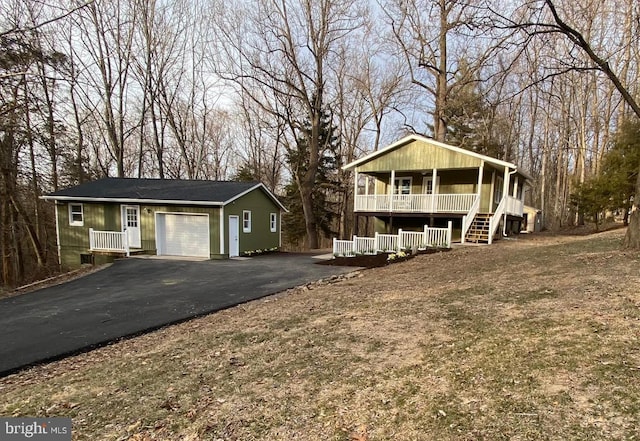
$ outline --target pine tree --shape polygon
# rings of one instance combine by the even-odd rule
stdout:
[[[339,139],[335,133],[337,129],[332,123],[331,114],[325,110],[321,116],[321,128],[320,133],[321,147],[318,171],[316,175],[312,197],[313,215],[320,232],[327,237],[333,234],[334,221],[337,215],[337,202],[334,198],[341,184],[337,181],[337,170],[341,164],[337,153],[339,149]],[[299,185],[299,179],[308,171],[308,136],[311,130],[310,123],[306,121],[301,132],[296,141],[296,149],[288,152],[286,159],[292,173],[291,180],[285,188],[285,203],[290,212],[283,218],[283,230],[289,242],[297,245],[306,235],[305,221]]]

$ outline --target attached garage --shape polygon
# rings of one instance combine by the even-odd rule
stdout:
[[[156,213],[156,233],[157,255],[180,256],[188,256],[209,258],[210,254],[209,229],[209,216],[205,214],[177,213]]]

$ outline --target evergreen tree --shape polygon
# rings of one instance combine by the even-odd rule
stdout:
[[[598,229],[598,215],[606,209],[614,210],[625,209],[625,224],[633,200],[635,196],[635,184],[640,166],[640,121],[626,121],[621,124],[617,132],[614,143],[611,149],[604,157],[600,173],[577,187],[576,191],[571,196],[571,204],[581,213],[592,215]]]
[[[247,182],[258,181],[255,172],[249,164],[245,162],[237,171],[233,178],[234,181]]]
[[[479,87],[481,83],[476,73],[470,71],[467,63],[462,62],[456,77],[455,86],[451,92],[444,111],[447,127],[446,139],[448,143],[482,154],[498,158],[503,158],[505,154],[505,147],[496,135],[495,127],[498,122],[495,115],[495,110],[487,101],[483,92]]]
[[[328,237],[334,233],[333,228],[334,221],[337,215],[337,202],[334,198],[341,184],[337,181],[337,170],[341,164],[337,154],[339,150],[339,140],[335,133],[337,129],[332,123],[331,114],[324,110],[321,117],[321,124],[320,135],[321,147],[318,170],[316,174],[312,197],[313,215],[320,233]],[[302,176],[307,172],[309,159],[308,144],[309,134],[311,130],[310,123],[306,121],[296,141],[296,149],[288,151],[286,159],[292,174],[291,179],[285,189],[285,204],[290,211],[283,218],[283,230],[289,242],[297,245],[306,235],[306,228],[299,183]]]

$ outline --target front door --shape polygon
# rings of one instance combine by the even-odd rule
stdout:
[[[239,216],[229,216],[229,257],[235,257],[239,256]]]
[[[140,210],[139,206],[123,205],[122,208],[122,223],[123,231],[126,231],[128,238],[129,247],[134,248],[141,248],[140,221]]]

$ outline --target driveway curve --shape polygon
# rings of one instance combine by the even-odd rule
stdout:
[[[57,359],[114,341],[120,338],[135,335],[276,293],[303,284],[354,270],[353,268],[313,264],[317,260],[306,254],[279,253],[245,260],[193,261],[149,259],[123,259],[102,270],[63,284],[0,300],[0,376],[46,361]]]

